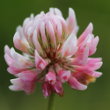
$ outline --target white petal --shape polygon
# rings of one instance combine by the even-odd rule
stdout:
[[[67,18],[68,32],[69,33],[74,32],[76,34],[78,30],[77,21],[76,20],[76,16],[74,10],[71,8],[69,8],[69,17]]]
[[[64,56],[71,56],[75,54],[77,50],[77,38],[74,34],[73,32],[64,43],[64,45],[62,47],[61,54]]]
[[[55,10],[55,14],[61,16],[62,18],[62,14],[61,11],[57,8],[53,9]]]

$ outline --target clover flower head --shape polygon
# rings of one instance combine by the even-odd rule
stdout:
[[[28,18],[25,19],[23,25],[18,27],[14,36],[13,40],[15,48],[21,51],[22,53],[20,54],[15,51],[14,48],[10,48],[7,46],[5,46],[5,59],[9,67],[8,68],[8,72],[15,76],[17,78],[11,80],[12,85],[8,87],[12,90],[17,91],[24,91],[28,94],[32,93],[35,89],[36,83],[42,83],[42,90],[45,97],[49,96],[50,94],[54,92],[61,96],[62,96],[64,92],[62,84],[67,82],[73,89],[81,90],[85,90],[86,89],[88,84],[95,81],[96,78],[101,76],[103,74],[100,72],[95,71],[100,68],[102,64],[102,62],[101,58],[95,58],[89,57],[92,55],[96,52],[97,46],[99,39],[98,35],[95,38],[92,32],[93,31],[93,27],[92,23],[90,23],[83,33],[77,38],[77,34],[78,28],[76,20],[75,13],[72,8],[69,8],[69,15],[67,19],[64,19],[62,14],[60,10],[56,8],[50,8],[49,12],[46,13],[42,12],[36,16],[32,15]]]

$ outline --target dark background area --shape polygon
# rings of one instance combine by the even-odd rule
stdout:
[[[90,22],[94,23],[94,34],[100,36],[100,41],[98,47],[97,53],[93,56],[98,57],[102,57],[104,62],[103,67],[99,70],[103,72],[103,76],[97,80],[97,82],[93,84],[90,84],[88,89],[85,91],[80,91],[72,90],[68,85],[64,85],[65,91],[64,97],[55,96],[55,110],[109,110],[110,108],[110,56],[110,4],[110,0],[0,0],[0,110],[46,110],[47,104],[48,99],[45,99],[42,95],[41,89],[41,85],[37,83],[37,87],[35,92],[31,95],[25,95],[24,92],[13,92],[8,89],[8,87],[10,84],[9,80],[14,77],[8,73],[6,69],[8,67],[5,63],[3,55],[4,55],[4,45],[8,44],[10,47],[13,46],[13,42],[12,42],[15,31],[17,26],[22,24],[23,20],[27,17],[32,13],[37,14],[41,12],[42,10],[46,12],[48,11],[50,7],[55,7],[59,8],[62,12],[65,18],[68,16],[68,8],[71,7],[75,10],[79,27],[79,34],[78,32],[79,36]]]

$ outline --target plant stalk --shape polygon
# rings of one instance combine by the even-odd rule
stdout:
[[[50,95],[49,98],[48,102],[48,106],[47,110],[54,110],[54,100],[55,94],[54,93]]]

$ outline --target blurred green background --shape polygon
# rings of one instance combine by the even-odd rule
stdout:
[[[22,92],[13,92],[8,89],[8,87],[10,84],[9,80],[14,77],[6,71],[7,66],[4,61],[4,56],[3,58],[4,50],[4,45],[7,44],[11,47],[13,44],[12,40],[17,26],[23,23],[24,18],[30,16],[31,13],[37,14],[41,11],[44,10],[46,13],[50,7],[56,7],[60,9],[63,13],[64,17],[67,17],[68,13],[68,8],[71,7],[75,10],[77,17],[79,27],[79,35],[83,31],[88,24],[89,22],[93,22],[94,26],[94,34],[100,36],[100,44],[99,42],[97,53],[93,56],[97,56],[97,57],[101,56],[103,59],[104,64],[102,68],[99,70],[103,72],[103,76],[97,80],[97,82],[93,84],[90,84],[88,90],[81,92],[83,91],[76,91],[71,89],[68,85],[64,85],[65,90],[65,94],[64,97],[55,96],[55,110],[110,110],[110,62],[109,58],[110,54],[110,6],[110,0],[0,0],[0,110],[46,110],[47,104],[48,99],[44,99],[44,97],[42,96],[40,84],[37,84],[37,87],[35,93],[31,95],[26,95]]]

